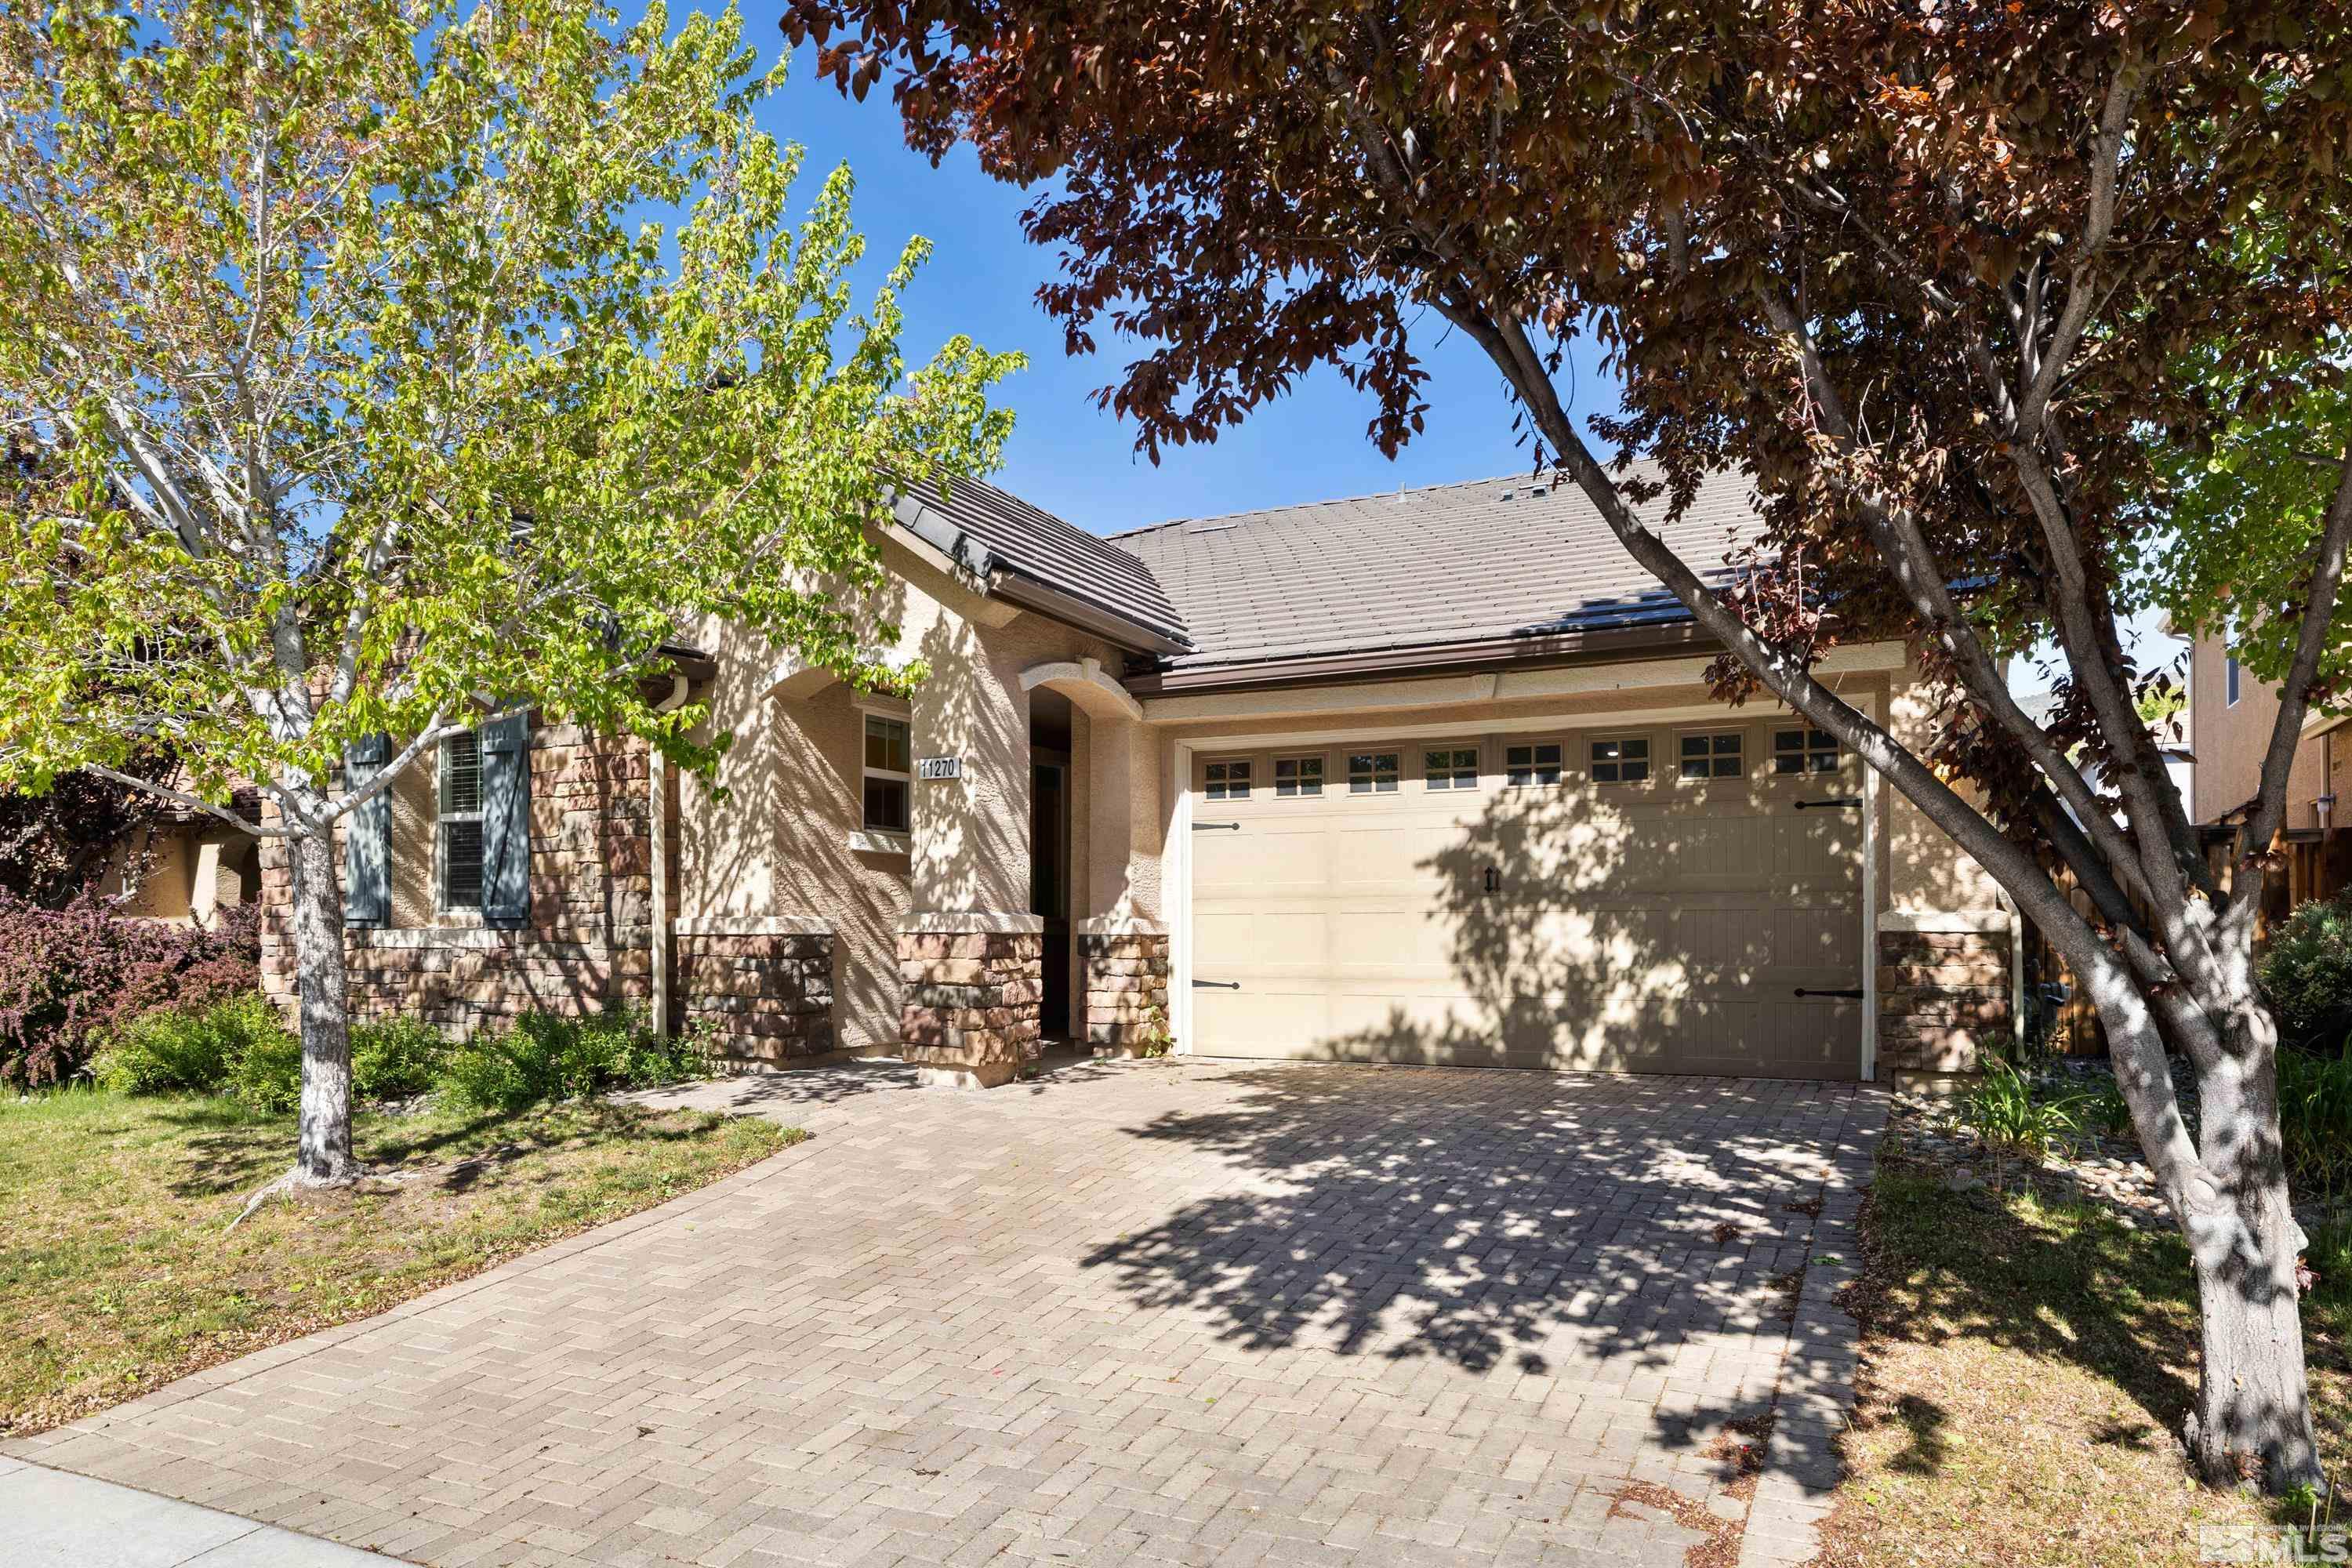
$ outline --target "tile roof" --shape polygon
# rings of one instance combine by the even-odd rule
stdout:
[[[1118,548],[1004,490],[975,479],[954,481],[945,500],[930,486],[901,498],[901,518],[912,501],[986,551],[992,569],[1008,570],[1159,636],[1180,643],[1188,642],[1185,623],[1150,568],[1132,552]]]
[[[1174,669],[1676,623],[1690,618],[1681,605],[1632,560],[1580,490],[1524,474],[1210,518],[1180,520],[1110,537],[1110,542],[1146,564],[1188,626],[1195,651],[1171,659]],[[1707,483],[1682,519],[1655,526],[1703,576],[1719,569],[1736,541],[1752,536],[1758,524],[1745,476],[1728,473]]]

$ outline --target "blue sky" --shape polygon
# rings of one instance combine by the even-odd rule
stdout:
[[[799,199],[812,200],[825,172],[846,161],[857,179],[855,220],[870,245],[862,283],[870,289],[912,234],[931,239],[936,252],[905,298],[907,357],[919,363],[959,331],[991,349],[1025,351],[1031,366],[1005,384],[1001,397],[1019,414],[1001,484],[1079,526],[1102,533],[1168,520],[1523,471],[1528,457],[1511,441],[1511,411],[1485,354],[1431,316],[1423,342],[1432,374],[1427,429],[1391,463],[1364,436],[1372,405],[1329,371],[1309,375],[1289,397],[1264,409],[1210,446],[1165,450],[1159,467],[1133,450],[1134,426],[1094,407],[1087,395],[1116,379],[1139,349],[1098,331],[1098,353],[1077,360],[1065,355],[1060,327],[1034,302],[1037,287],[1055,275],[1055,253],[1024,240],[1018,220],[1026,194],[982,176],[970,153],[961,149],[938,169],[907,147],[885,83],[859,104],[816,77],[813,50],[803,48],[761,116],[765,130],[808,149]],[[1578,375],[1578,416],[1615,407],[1615,388],[1588,362]],[[769,60],[782,49],[772,5],[746,5],[747,35]]]

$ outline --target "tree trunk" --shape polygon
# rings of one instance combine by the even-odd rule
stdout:
[[[2274,1054],[2267,1018],[2254,1018],[2231,1044],[2247,1047],[2200,1077],[2201,1162],[2206,1178],[2190,1182],[2184,1214],[2200,1294],[2202,1381],[2187,1435],[2192,1458],[2208,1481],[2220,1486],[2256,1482],[2273,1493],[2322,1481],[2308,1395],[2295,1266],[2305,1238],[2293,1217],[2279,1138]]]
[[[297,1161],[292,1175],[296,1184],[320,1185],[349,1182],[361,1173],[352,1144],[352,1084],[341,890],[335,871],[331,834],[312,830],[289,840],[302,1068]]]

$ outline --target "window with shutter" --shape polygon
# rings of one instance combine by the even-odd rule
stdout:
[[[525,924],[530,911],[529,714],[518,711],[488,721],[480,729],[481,871],[480,905],[485,924],[512,928]]]
[[[382,926],[389,921],[390,792],[382,790],[352,809],[346,823],[344,846],[345,921],[356,926]],[[377,778],[390,753],[386,738],[380,734],[367,737],[347,750],[345,763],[345,787],[354,792]]]

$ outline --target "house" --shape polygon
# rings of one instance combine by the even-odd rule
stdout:
[[[2219,847],[2234,837],[2220,830],[2239,826],[2258,788],[2262,765],[2280,705],[2277,690],[2243,670],[2221,637],[2207,634],[2191,643],[2189,709],[2191,749],[2199,760],[2189,806],[2191,822],[2212,830]],[[2286,791],[2284,865],[2265,888],[2265,914],[2276,916],[2310,899],[2332,897],[2352,883],[2352,843],[2347,843],[2336,802],[2352,799],[2352,733],[2346,716],[2313,712],[2305,719],[2290,768]]]
[[[862,693],[728,624],[695,627],[670,695],[708,699],[712,729],[735,734],[710,791],[669,773],[635,742],[517,721],[452,740],[352,827],[349,958],[363,1010],[409,1009],[458,1031],[531,1007],[645,1006],[665,1026],[709,1026],[735,1057],[781,1063],[840,1051],[905,1056],[940,1084],[1001,1084],[1054,1038],[1128,1054],[1156,1046],[1219,1056],[1846,1079],[1960,1072],[2016,1024],[2017,925],[1989,878],[1832,741],[1771,703],[1712,701],[1702,679],[1713,650],[1681,607],[1632,563],[1580,492],[1519,478],[1483,480],[1091,535],[985,483],[903,500],[877,537],[901,643],[884,656],[929,667],[906,699]],[[1910,737],[1939,705],[1900,645],[1841,647],[1822,668],[1839,692]],[[1752,522],[1746,485],[1727,478],[1664,531],[1701,562]],[[291,993],[283,851],[264,847],[267,983]]]
[[[136,826],[105,851],[97,886],[127,917],[213,928],[227,911],[258,895],[257,841],[238,827],[213,815],[169,802],[160,802],[139,820]],[[243,783],[231,792],[230,809],[249,818],[259,812],[259,792]],[[190,789],[194,782],[183,774],[167,781],[176,788]]]

